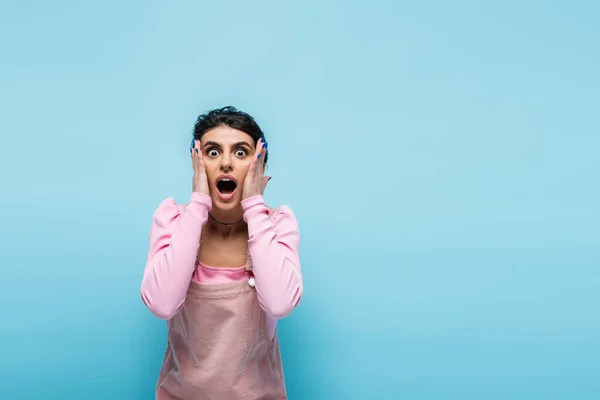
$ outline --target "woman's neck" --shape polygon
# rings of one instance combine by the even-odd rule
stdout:
[[[209,218],[207,222],[207,227],[213,232],[225,236],[237,236],[238,234],[247,232],[247,225],[243,219],[243,212],[231,212],[223,213],[215,209],[209,213]]]

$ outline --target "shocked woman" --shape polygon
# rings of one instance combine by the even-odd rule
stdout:
[[[303,292],[299,255],[299,236],[298,223],[291,209],[284,205],[274,209],[267,206],[263,196],[269,177],[264,176],[268,153],[263,132],[251,116],[232,107],[224,107],[200,116],[196,121],[190,154],[194,172],[191,197],[188,204],[178,204],[170,197],[164,200],[154,212],[150,233],[149,252],[141,286],[141,296],[144,303],[155,316],[168,321],[168,342],[156,389],[156,399],[287,399],[276,325],[278,320],[289,315],[299,302]]]

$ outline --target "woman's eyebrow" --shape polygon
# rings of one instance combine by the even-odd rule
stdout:
[[[246,147],[251,148],[251,146],[248,142],[244,141],[240,141],[240,142],[235,143],[233,147],[245,146]]]
[[[213,141],[209,141],[205,143],[203,147],[204,148],[208,146],[211,146],[221,148],[221,145],[218,143]]]
[[[204,144],[203,148],[210,146],[220,148],[222,148],[222,145],[216,142],[212,141],[209,141]],[[242,146],[246,147],[251,148],[251,146],[248,142],[244,141],[239,141],[241,142],[234,143],[232,147],[238,147]]]

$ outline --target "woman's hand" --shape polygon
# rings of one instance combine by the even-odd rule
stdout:
[[[209,195],[209,186],[203,159],[202,152],[200,148],[200,140],[193,140],[191,146],[190,150],[194,173],[193,178],[193,191],[198,192]]]
[[[244,182],[243,193],[243,199],[246,199],[256,195],[263,195],[268,181],[270,180],[270,177],[264,175],[265,164],[264,161],[267,150],[267,145],[262,138],[258,141],[255,154],[254,154]]]

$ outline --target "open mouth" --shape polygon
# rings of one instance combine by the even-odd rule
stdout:
[[[225,195],[229,195],[233,193],[236,189],[237,185],[234,180],[227,178],[222,178],[218,180],[217,184],[217,188],[221,194]]]

